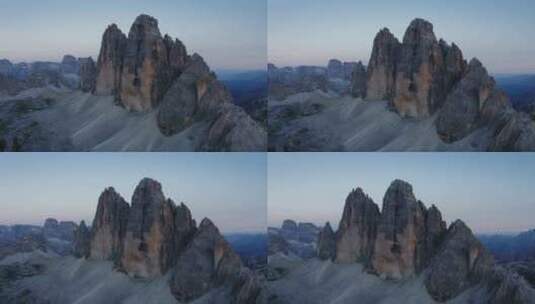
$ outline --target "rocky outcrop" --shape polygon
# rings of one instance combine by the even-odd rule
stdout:
[[[316,90],[327,92],[328,88],[328,84],[327,69],[323,67],[311,66],[299,66],[294,68],[288,67],[279,68],[272,64],[268,64],[268,91],[269,97],[278,100],[282,100],[288,97],[288,96],[302,92],[312,92]]]
[[[350,263],[361,262],[367,265],[372,257],[376,237],[380,214],[377,206],[370,197],[369,197],[359,188],[355,189],[347,196],[343,213],[336,236],[336,257],[335,261],[339,263]]]
[[[194,54],[187,63],[184,71],[171,87],[164,97],[160,108],[158,112],[158,124],[162,133],[168,135],[172,135],[180,132],[189,127],[194,123],[203,120],[216,120],[208,133],[208,142],[216,140],[224,140],[226,133],[230,132],[235,128],[237,123],[247,117],[241,117],[227,116],[234,110],[231,104],[232,98],[230,93],[222,83],[218,81],[215,75],[211,71],[200,55]],[[227,124],[222,120],[228,120]]]
[[[333,78],[344,79],[344,66],[342,62],[340,60],[336,59],[330,59],[327,66],[327,77],[329,78]]]
[[[487,291],[490,295],[488,303],[495,304],[524,304],[528,303],[530,304],[535,303],[535,291],[525,279],[515,272],[499,267],[493,269],[493,271],[485,281],[485,286]]]
[[[5,77],[11,76],[14,68],[13,64],[8,60],[6,59],[0,59],[0,75],[7,76]]]
[[[47,235],[51,235],[55,233],[58,230],[59,224],[58,220],[54,218],[46,218],[43,226],[44,234]]]
[[[192,217],[191,212],[187,206],[183,203],[182,203],[174,209],[174,249],[176,253],[181,253],[187,246],[190,241],[196,230],[196,221]],[[169,204],[173,205],[172,201],[168,199]],[[174,263],[174,259],[171,261]]]
[[[127,109],[137,111],[144,111],[155,108],[180,72],[186,59],[185,47],[177,39],[176,43],[169,37],[164,41],[158,27],[158,21],[154,18],[147,15],[140,15],[136,19],[131,27],[128,35],[121,74],[121,86],[119,96],[121,102]],[[172,63],[170,59],[176,60]]]
[[[366,89],[367,75],[366,70],[363,64],[359,60],[359,62],[355,64],[351,73],[351,95],[356,98],[362,98],[366,97],[366,93],[367,87]]]
[[[387,29],[381,30],[376,36],[368,68],[367,99],[372,100],[390,100],[400,115],[412,117],[428,117],[441,108],[449,92],[460,79],[464,73],[466,64],[460,50],[455,44],[449,45],[443,40],[437,41],[433,29],[433,25],[424,19],[414,19],[407,29],[401,44]]]
[[[285,231],[293,231],[297,232],[298,226],[296,222],[292,220],[288,219],[287,219],[283,221],[281,228],[282,229]]]
[[[91,234],[90,230],[86,227],[85,221],[81,221],[80,225],[77,228],[74,233],[74,237],[73,252],[74,256],[80,258],[89,258],[90,254],[91,244]]]
[[[372,53],[369,61],[367,73],[367,81],[366,98],[369,100],[392,100],[395,95],[395,83],[396,67],[401,49],[401,45],[396,37],[386,28],[383,28],[376,36],[374,40]]]
[[[462,78],[453,91],[448,97],[436,121],[437,132],[443,141],[449,142],[453,142],[463,138],[486,122],[496,121],[500,114],[504,112],[508,104],[508,100],[506,96],[497,89],[494,79],[488,75],[487,71],[477,59],[472,59],[468,67],[466,75]]]
[[[215,121],[212,122],[208,130],[206,138],[200,143],[200,150],[204,151],[239,152],[264,151],[267,144],[267,132],[242,109],[230,103],[224,103],[219,107]]]
[[[260,281],[254,273],[250,270],[246,268],[242,268],[238,277],[236,281],[234,282],[231,294],[233,304],[244,304],[267,303],[262,293],[262,285]]]
[[[517,112],[508,106],[501,116],[497,124],[493,128],[493,136],[494,135],[488,148],[489,151],[503,152],[518,151],[535,151],[535,123],[531,117],[527,114],[522,112]],[[491,100],[495,100],[499,103],[499,99],[489,99]],[[489,102],[487,102],[485,108],[488,108]]]
[[[402,44],[400,57],[397,64],[395,92],[393,103],[398,112],[403,116],[418,117],[424,117],[428,116],[438,108],[444,97],[443,78],[444,57],[434,33],[432,24],[422,19],[415,19],[411,23],[405,33]]]
[[[151,179],[145,178],[139,183],[134,192],[132,199],[132,205],[129,214],[126,232],[124,242],[124,249],[121,259],[121,265],[128,274],[135,277],[142,277],[149,278],[159,276],[165,273],[171,266],[176,253],[174,245],[174,203],[170,200],[166,200],[163,194],[161,186],[159,183]]]
[[[386,193],[383,200],[383,205],[380,222],[379,222],[372,263],[374,269],[383,277],[391,279],[400,279],[412,276],[422,270],[425,263],[423,259],[425,248],[421,245],[425,244],[425,207],[414,196],[411,185],[401,180],[396,180],[391,184]]]
[[[503,91],[497,87],[495,80],[489,76],[487,71],[477,59],[472,59],[463,78],[457,84],[448,97],[436,120],[436,126],[437,132],[442,140],[449,143],[457,141],[464,138],[479,128],[487,128],[490,133],[490,142],[487,149],[491,151],[535,151],[535,122],[525,113],[516,112],[512,107],[509,99]]]
[[[67,74],[78,74],[80,70],[80,62],[74,56],[70,55],[65,55],[62,60],[61,64],[60,69],[61,72]]]
[[[490,275],[494,264],[493,258],[474,236],[469,228],[462,221],[458,220],[449,227],[447,234],[439,252],[433,259],[425,279],[425,285],[430,295],[437,301],[445,301],[453,298],[469,288],[481,282]]]
[[[289,253],[290,246],[287,240],[279,234],[277,233],[269,233],[268,236],[268,255],[272,255],[278,253],[282,253],[286,255],[290,254]]]
[[[74,232],[78,226],[74,222],[68,221],[58,221],[53,218],[46,218],[43,228],[43,235],[47,238],[53,238],[68,241],[72,241],[74,237]]]
[[[363,64],[359,61],[360,62],[343,62],[343,79],[347,80],[351,80],[352,78],[353,73],[358,64],[362,65]]]
[[[145,177],[137,186],[133,194],[131,207],[111,188],[106,189],[101,195],[93,224],[89,251],[86,248],[88,233],[83,221],[76,233],[75,256],[86,257],[89,252],[89,257],[114,261],[118,269],[133,277],[156,278],[172,270],[172,278],[169,283],[171,289],[178,301],[187,301],[201,296],[213,287],[225,287],[231,295],[234,303],[253,304],[260,295],[261,285],[254,273],[243,266],[240,259],[220,233],[217,227],[208,219],[203,220],[198,229],[189,209],[183,202],[178,206],[170,199],[166,199],[163,193],[161,184],[154,180]]]
[[[298,225],[297,230],[298,236],[298,240],[302,242],[309,243],[316,242],[321,229],[316,226],[315,224],[307,222],[300,222]]]
[[[299,236],[298,233],[298,226],[296,222],[290,219],[287,219],[283,221],[280,232],[283,238],[291,240],[297,240]]]
[[[84,92],[93,92],[95,89],[97,73],[95,62],[93,60],[91,56],[87,58],[80,58],[80,79],[79,88]]]
[[[446,222],[442,219],[442,215],[439,209],[433,204],[426,212],[425,223],[426,238],[425,243],[425,252],[424,261],[429,261],[436,253],[440,246],[442,242],[447,229]]]
[[[154,18],[147,15],[139,15],[132,25],[127,38],[113,23],[108,27],[103,36],[100,54],[97,66],[97,77],[95,93],[99,95],[115,95],[117,101],[127,109],[134,111],[145,111],[155,108],[184,67],[188,58],[185,46],[178,39],[174,40],[169,36],[162,37],[158,27],[158,21]]]
[[[187,302],[197,298],[205,293],[211,288],[235,281],[239,278],[242,267],[239,257],[234,253],[217,228],[210,220],[205,218],[200,224],[199,228],[188,247],[178,259],[173,271],[173,275],[170,284],[171,291],[178,301]]]
[[[103,191],[99,198],[97,208],[91,229],[91,242],[90,257],[94,259],[103,260],[111,260],[118,264],[123,252],[123,245],[130,209],[128,203],[116,192],[114,188],[110,187]]]
[[[317,243],[318,257],[323,260],[333,260],[336,256],[336,241],[335,234],[332,229],[330,223],[327,222],[319,234]]]
[[[117,99],[120,97],[121,79],[123,64],[123,57],[125,56],[125,52],[127,39],[124,33],[115,24],[111,24],[106,30],[103,35],[100,51],[97,62],[97,72],[96,83],[94,93],[97,95],[114,95]]]

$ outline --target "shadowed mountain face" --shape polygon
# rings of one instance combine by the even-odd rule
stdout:
[[[0,151],[76,151],[99,150],[116,151],[121,150],[144,151],[265,151],[266,139],[265,128],[242,109],[234,104],[232,95],[199,54],[188,54],[186,47],[181,41],[160,33],[157,19],[147,15],[139,15],[126,35],[114,24],[108,26],[103,34],[99,56],[96,62],[91,58],[75,58],[69,55],[60,63],[38,62],[27,64],[14,64],[4,59],[0,63]],[[257,121],[264,122],[261,104],[247,103],[249,113],[259,116]],[[54,122],[59,120],[70,122],[58,127]],[[109,117],[114,111],[122,116]],[[80,134],[87,138],[79,139]]]
[[[409,25],[401,42],[385,27],[375,37],[370,60],[366,69],[360,64],[355,65],[349,79],[349,90],[337,90],[329,84],[328,77],[302,77],[291,68],[278,69],[270,64],[270,109],[269,149],[276,151],[446,151],[535,151],[535,123],[529,115],[515,110],[506,94],[489,74],[482,63],[475,58],[466,61],[459,47],[436,37],[431,23],[422,19],[415,19]],[[317,68],[315,75],[332,75]],[[373,105],[379,101],[382,105]],[[389,115],[393,111],[396,115]]]
[[[534,286],[530,283],[533,278],[533,272],[528,264],[503,267],[495,262],[491,252],[475,237],[469,227],[459,219],[447,226],[438,208],[434,205],[428,208],[416,198],[411,185],[401,180],[394,180],[386,192],[381,210],[359,187],[348,195],[337,231],[333,231],[329,222],[322,228],[317,239],[317,257],[302,258],[291,253],[289,240],[270,238],[269,279],[270,298],[275,299],[280,303],[376,303],[404,302],[417,303],[533,303],[535,292]]]

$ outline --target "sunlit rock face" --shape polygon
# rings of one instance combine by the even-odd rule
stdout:
[[[94,93],[97,95],[113,95],[117,97],[119,96],[119,90],[121,86],[121,75],[123,63],[123,59],[126,47],[126,37],[118,27],[114,24],[111,24],[105,31],[102,38],[101,47],[97,63],[97,75]]]
[[[414,19],[407,29],[401,43],[386,29],[381,30],[376,36],[368,69],[368,76],[366,97],[370,100],[389,100],[400,115],[410,117],[428,117],[440,109],[450,91],[463,75],[466,67],[461,51],[455,44],[449,45],[443,40],[438,41],[433,31],[433,25],[424,19]]]
[[[420,270],[423,263],[422,257],[424,249],[420,245],[425,243],[425,207],[415,199],[411,185],[400,180],[396,180],[391,184],[384,197],[381,218],[378,228],[372,263],[375,270],[383,277],[393,279],[400,279],[412,276]]]
[[[139,15],[132,25],[127,38],[114,23],[108,27],[103,36],[99,58],[97,65],[97,75],[95,93],[99,95],[114,95],[119,103],[129,110],[136,111],[146,111],[156,107],[174,80],[181,72],[188,57],[185,46],[178,40],[174,40],[168,36],[162,37],[158,27],[158,21],[154,18],[147,15]]]
[[[442,51],[434,34],[432,24],[422,19],[415,19],[411,23],[405,33],[401,49],[400,59],[397,66],[396,77],[395,96],[393,102],[395,107],[402,116],[421,117],[429,116],[440,103],[440,99],[444,99],[443,84],[442,79],[443,75],[444,59]]]
[[[185,48],[178,40],[176,43],[169,37],[163,38],[158,27],[158,22],[155,18],[145,15],[139,15],[131,27],[128,35],[121,76],[121,87],[119,96],[122,104],[128,109],[136,111],[144,111],[156,107],[167,90],[171,85],[173,80],[177,77],[186,59]]]
[[[369,100],[390,100],[394,97],[396,68],[400,52],[401,45],[396,37],[386,28],[380,31],[376,36],[374,40],[372,52],[368,66],[367,77],[367,83],[366,98]]]
[[[126,231],[126,227],[130,209],[128,203],[116,192],[114,188],[106,188],[99,198],[97,209],[92,226],[92,231],[90,257],[94,259],[119,261],[123,250],[123,242]]]
[[[121,266],[130,276],[145,277],[153,277],[161,275],[167,271],[172,263],[174,248],[174,203],[164,197],[161,186],[158,182],[146,178],[139,183],[134,192],[132,199],[132,206],[129,214],[127,228],[124,243],[124,251],[121,260]]]
[[[365,264],[369,263],[372,256],[380,214],[377,206],[370,197],[368,197],[359,187],[350,193],[346,199],[343,213],[336,236],[336,257],[335,261],[339,263],[350,263],[361,262]]]

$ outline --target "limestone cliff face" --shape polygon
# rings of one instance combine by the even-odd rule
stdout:
[[[184,46],[180,42],[174,43],[169,36],[163,39],[158,27],[158,22],[155,18],[145,15],[140,15],[136,19],[130,29],[127,40],[121,75],[121,87],[119,96],[122,103],[127,109],[137,111],[145,111],[156,107],[174,79],[178,76],[187,56]],[[176,61],[171,63],[170,59]]]
[[[117,267],[132,277],[149,278],[159,277],[172,270],[172,280],[168,283],[178,301],[187,301],[200,297],[212,288],[225,286],[229,290],[233,303],[240,304],[254,303],[260,296],[261,284],[254,273],[243,266],[239,256],[235,253],[214,224],[208,219],[204,219],[198,229],[188,207],[182,203],[178,206],[170,199],[166,199],[163,193],[161,184],[154,180],[145,177],[137,186],[133,195],[131,208],[113,188],[108,188],[101,194],[91,233],[87,229],[83,221],[75,233],[75,256],[114,261]],[[47,225],[57,225],[57,221],[51,219]]]
[[[94,259],[105,260],[112,260],[118,262],[123,251],[123,242],[126,231],[126,227],[130,209],[128,203],[116,192],[114,188],[106,188],[99,198],[97,209],[92,226],[92,231],[90,257]]]
[[[159,276],[166,272],[171,267],[174,251],[174,204],[171,200],[166,200],[162,191],[161,185],[156,181],[146,178],[139,183],[134,192],[132,199],[132,206],[130,211],[124,243],[124,250],[121,260],[121,265],[129,275],[148,278]]]
[[[335,261],[339,263],[350,263],[361,262],[367,264],[371,259],[374,248],[380,214],[377,206],[370,197],[368,197],[359,187],[350,193],[346,199],[343,213],[336,236],[336,257]]]
[[[396,37],[386,28],[380,31],[376,36],[374,40],[372,52],[368,66],[367,77],[367,91],[366,96],[368,100],[390,100],[394,97],[395,87],[396,66],[400,55],[401,45]]]
[[[391,184],[384,197],[381,218],[378,226],[377,239],[375,243],[374,254],[372,262],[374,268],[382,277],[394,279],[400,279],[414,275],[419,270],[422,265],[420,244],[423,244],[425,237],[425,208],[415,198],[410,184],[397,180]]]
[[[440,47],[434,34],[432,24],[422,19],[416,19],[412,21],[404,35],[400,58],[397,66],[396,77],[395,96],[393,102],[395,107],[402,116],[421,117],[429,116],[438,106],[444,97],[443,82],[441,78],[443,77],[444,58]]]
[[[154,18],[147,15],[139,15],[131,27],[127,38],[114,23],[108,27],[103,36],[97,67],[97,73],[95,93],[99,95],[114,95],[119,103],[129,110],[136,111],[146,111],[156,107],[174,80],[181,72],[188,57],[185,46],[178,40],[174,40],[167,35],[163,38],[158,27],[158,21]]]
[[[121,85],[121,75],[123,63],[123,59],[126,47],[126,37],[118,27],[114,23],[105,30],[102,39],[101,47],[97,63],[97,72],[96,83],[94,93],[97,95],[113,95],[119,98],[119,93]]]
[[[427,292],[437,302],[447,302],[473,287],[486,293],[485,303],[531,303],[534,294],[528,283],[516,273],[496,265],[491,255],[462,221],[456,220],[448,229],[439,209],[434,205],[427,209],[422,202],[416,199],[411,184],[401,180],[394,180],[386,192],[381,213],[369,197],[359,188],[351,192],[347,198],[342,217],[336,236],[334,249],[333,242],[333,232],[329,224],[325,225],[318,237],[318,257],[325,261],[334,258],[334,263],[363,263],[368,270],[385,279],[401,280],[421,275]],[[281,252],[288,253],[288,245],[285,240],[287,236],[281,235],[280,240],[270,236],[270,254]],[[297,229],[295,221],[285,221],[282,230],[293,231]],[[478,291],[473,300],[481,300],[481,293]]]
[[[449,45],[443,40],[437,41],[433,29],[433,25],[424,19],[414,19],[407,29],[401,43],[386,29],[381,30],[376,36],[368,68],[367,99],[372,100],[389,100],[400,115],[411,117],[427,117],[432,115],[440,109],[450,91],[460,79],[464,73],[466,65],[460,50],[455,44]]]

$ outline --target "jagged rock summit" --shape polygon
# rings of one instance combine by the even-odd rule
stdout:
[[[266,135],[264,130],[240,108],[232,103],[232,96],[225,86],[220,82],[199,54],[188,55],[186,47],[181,41],[160,33],[157,19],[147,15],[139,15],[133,23],[127,36],[114,24],[110,25],[103,34],[100,52],[96,66],[96,77],[93,93],[97,95],[113,95],[118,104],[131,111],[142,112],[157,111],[157,125],[163,135],[171,136],[181,132],[199,122],[206,122],[210,124],[204,139],[199,145],[200,150],[261,150],[266,144]],[[90,70],[90,65],[85,70]]]
[[[201,296],[213,288],[225,287],[230,289],[234,303],[255,303],[260,294],[260,284],[253,273],[244,267],[240,259],[220,233],[217,227],[208,219],[204,219],[198,227],[187,206],[182,203],[177,206],[172,200],[165,197],[160,183],[150,178],[144,178],[135,188],[131,206],[111,187],[104,190],[100,196],[93,224],[90,232],[83,221],[75,233],[75,256],[97,260],[111,260],[118,269],[133,277],[147,279],[157,278],[171,272],[170,288],[178,301],[191,301]]]
[[[185,46],[178,39],[174,40],[169,36],[162,37],[156,19],[150,16],[142,14],[133,22],[127,37],[115,24],[109,25],[103,35],[100,52],[97,64],[97,74],[94,92],[98,95],[114,95],[117,101],[127,109],[134,111],[145,111],[156,108],[163,97],[174,81],[182,71],[188,58]]]
[[[437,40],[431,23],[423,19],[417,18],[410,23],[401,42],[387,29],[383,29],[376,35],[367,71],[367,80],[365,86],[354,79],[352,87],[354,97],[364,97],[368,100],[388,100],[393,108],[403,117],[425,118],[436,116],[435,124],[437,133],[443,142],[448,143],[459,141],[478,129],[484,128],[488,130],[486,149],[492,151],[526,151],[535,149],[535,123],[523,113],[516,112],[512,107],[508,97],[496,84],[481,62],[475,57],[468,64],[456,43],[449,44],[442,39]]]
[[[506,303],[508,294],[519,303],[528,303],[530,292],[522,278],[515,277],[506,270],[496,265],[491,255],[461,220],[454,221],[447,229],[439,209],[433,204],[429,209],[420,201],[416,199],[411,184],[401,180],[394,180],[384,195],[382,211],[360,188],[351,191],[347,198],[338,230],[334,233],[329,224],[324,227],[318,238],[318,257],[323,260],[331,260],[338,264],[362,263],[367,271],[389,280],[404,280],[421,275],[429,295],[435,300],[441,302],[447,301],[476,286],[486,290],[490,295],[490,303]]]
[[[419,117],[427,117],[435,113],[443,104],[447,95],[464,73],[466,65],[461,52],[454,43],[451,47],[443,40],[438,41],[434,33],[432,24],[425,20],[417,18],[412,21],[406,31],[401,44],[387,28],[380,31],[375,38],[372,53],[368,67],[367,99],[374,100],[390,100],[395,108],[402,116]]]

